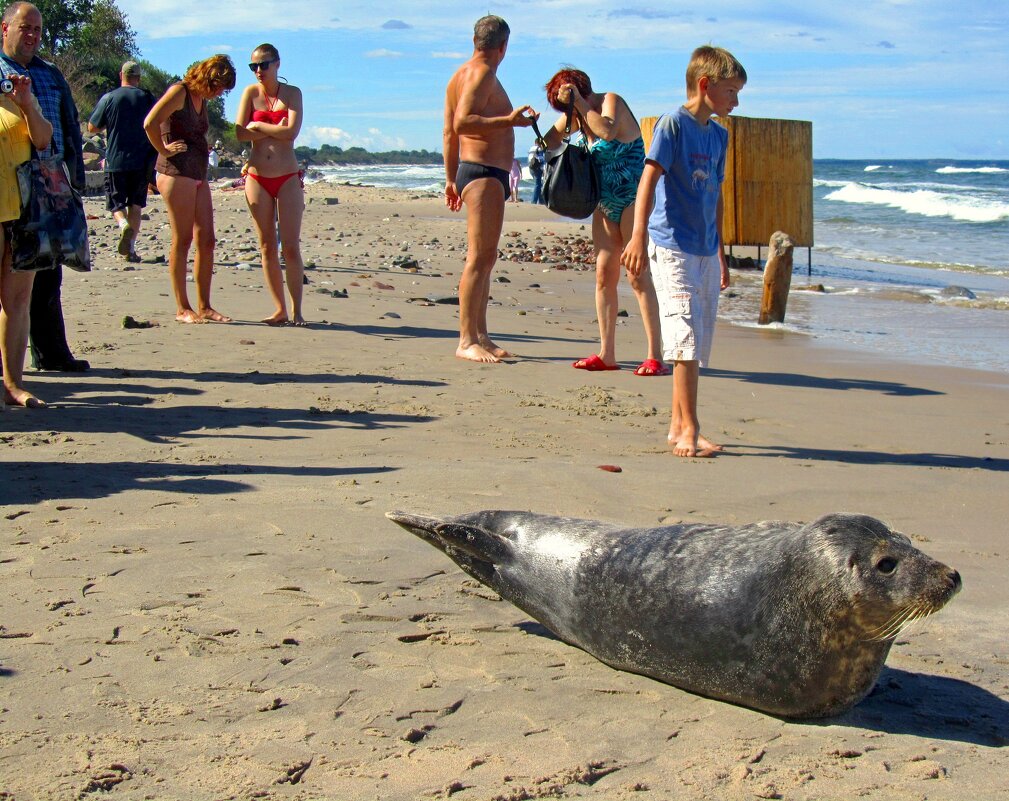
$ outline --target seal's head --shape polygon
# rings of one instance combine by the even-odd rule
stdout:
[[[836,514],[824,517],[811,524],[816,543],[838,572],[834,586],[843,590],[850,603],[852,618],[864,641],[885,641],[894,639],[904,627],[914,621],[938,611],[961,589],[962,581],[957,571],[931,558],[914,547],[908,537],[889,528],[879,520],[868,516]]]

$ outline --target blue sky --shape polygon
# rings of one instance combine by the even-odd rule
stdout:
[[[638,116],[657,115],[683,102],[685,64],[693,47],[708,42],[731,49],[750,74],[737,114],[746,116],[812,120],[816,158],[922,158],[1009,159],[1009,3],[992,0],[849,0],[810,0],[800,3],[763,0],[715,1],[699,12],[645,0],[523,0],[484,5],[460,2],[285,0],[215,0],[204,5],[158,0],[118,0],[136,32],[142,56],[170,72],[182,73],[190,63],[221,51],[231,56],[239,69],[239,86],[227,97],[227,113],[233,118],[242,86],[253,81],[247,66],[253,48],[263,41],[275,44],[282,56],[281,75],[304,90],[306,123],[298,144],[384,149],[440,149],[443,88],[457,65],[472,53],[472,22],[487,11],[505,17],[512,31],[508,54],[498,73],[514,104],[530,104],[552,122],[554,113],[546,109],[542,85],[561,65],[572,64],[590,74],[596,89],[620,93]],[[521,131],[516,145],[521,151],[532,142],[532,134]]]

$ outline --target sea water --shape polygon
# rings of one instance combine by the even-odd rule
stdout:
[[[814,247],[795,249],[793,286],[822,283],[826,293],[792,292],[784,327],[832,344],[850,345],[869,358],[873,352],[896,359],[1009,372],[1009,161],[929,160],[815,160],[814,165]],[[436,193],[444,190],[442,165],[326,167],[319,172],[322,180]],[[755,325],[754,297],[759,296],[759,275],[740,274],[736,279],[747,302],[725,299],[719,314],[738,325]]]

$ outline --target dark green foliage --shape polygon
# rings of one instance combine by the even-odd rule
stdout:
[[[402,150],[374,153],[359,147],[352,147],[345,150],[337,146],[325,144],[317,149],[305,146],[296,147],[295,151],[299,160],[312,164],[357,164],[361,165],[376,164],[441,164],[443,160],[442,154],[425,150],[416,150],[406,151]]]
[[[137,59],[138,63],[141,67],[143,73],[140,82],[141,88],[148,90],[157,98],[161,97],[170,85],[179,81],[181,77],[170,74],[149,62],[143,59]]]
[[[51,57],[62,52],[72,40],[73,36],[90,18],[94,0],[35,0],[34,4],[39,10],[42,16],[43,28],[43,53]]]
[[[70,86],[81,117],[87,119],[101,95],[119,85],[119,70],[123,62],[137,55],[136,36],[125,15],[112,0],[41,0],[36,3],[43,17],[43,57],[52,60],[62,71]]]

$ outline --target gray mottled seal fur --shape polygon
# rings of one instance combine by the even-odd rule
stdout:
[[[465,571],[554,631],[558,636],[616,668],[646,675],[689,691],[789,718],[813,718],[839,714],[857,703],[872,689],[896,635],[906,623],[937,611],[961,588],[960,574],[915,549],[908,539],[870,516],[831,514],[809,524],[764,522],[734,527],[702,524],[634,529],[593,521],[505,511],[484,511],[445,519],[392,512],[388,517],[446,553]]]

